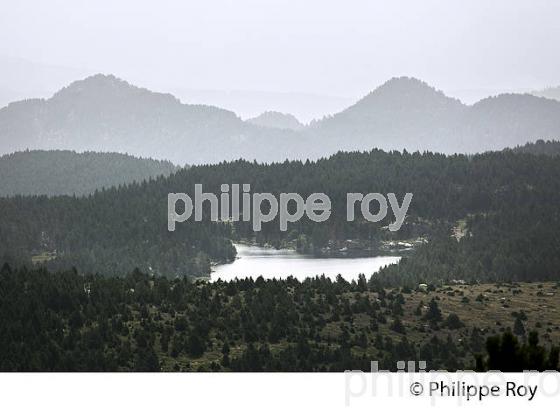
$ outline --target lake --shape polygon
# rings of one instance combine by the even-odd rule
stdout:
[[[260,276],[266,279],[276,278],[280,279],[292,276],[301,281],[308,277],[312,277],[323,274],[333,280],[340,273],[347,281],[356,280],[361,272],[368,278],[382,267],[396,263],[401,259],[397,256],[385,256],[350,258],[320,258],[309,255],[303,255],[289,249],[276,249],[236,244],[237,258],[233,263],[219,265],[214,268],[211,276],[211,280],[221,279],[226,281],[238,278],[256,278]]]

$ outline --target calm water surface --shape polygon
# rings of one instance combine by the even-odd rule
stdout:
[[[319,258],[307,255],[299,255],[296,251],[283,249],[281,250],[236,244],[238,258],[233,263],[216,266],[211,275],[212,280],[221,279],[225,281],[237,278],[257,277],[262,276],[266,279],[275,278],[279,279],[291,276],[301,280],[323,274],[333,279],[340,273],[347,281],[357,279],[359,274],[363,273],[368,277],[384,266],[396,263],[401,259],[397,256],[384,256],[353,258]]]

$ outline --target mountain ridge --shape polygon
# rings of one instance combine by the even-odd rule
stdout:
[[[74,82],[55,93],[51,98],[21,101],[0,109],[0,153],[28,149],[64,149],[123,152],[138,156],[168,159],[176,163],[202,164],[242,158],[267,162],[279,162],[288,159],[315,159],[343,150],[366,150],[377,148],[386,150],[431,151],[446,153],[472,153],[511,147],[544,138],[554,138],[560,135],[560,102],[527,94],[505,94],[481,100],[472,105],[467,105],[420,80],[409,77],[392,78],[344,110],[301,127],[264,127],[253,119],[244,121],[233,112],[212,106],[185,104],[171,94],[158,93],[133,85],[112,75],[97,74]]]
[[[33,150],[31,151],[21,151],[0,156],[0,174],[2,181],[0,188],[0,197],[4,197],[20,195],[45,195],[49,196],[64,195],[71,195],[82,196],[91,194],[98,190],[136,182],[140,182],[161,176],[168,176],[180,168],[167,161],[154,160],[150,158],[140,158],[113,152],[85,152],[79,153],[67,150]]]

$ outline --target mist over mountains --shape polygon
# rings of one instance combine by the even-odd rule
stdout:
[[[31,98],[47,98],[61,88],[78,78],[84,78],[95,73],[96,71],[65,66],[63,65],[53,65],[35,62],[20,58],[12,57],[0,54],[0,108],[5,106],[11,102]]]
[[[548,87],[541,90],[539,90],[531,92],[533,95],[546,98],[553,99],[559,101],[560,101],[560,86],[555,86],[557,87]]]
[[[254,147],[255,141],[263,132],[262,128],[245,123],[232,112],[215,107],[183,104],[172,95],[152,92],[146,89],[135,87],[113,76],[97,75],[73,83],[47,100],[37,99],[13,103],[0,110],[0,146],[3,153],[26,149],[63,149],[122,152],[138,156],[172,160],[177,164],[212,162],[238,158],[244,155],[272,159],[267,153],[270,149]],[[276,139],[276,134],[282,135],[284,131],[268,130],[267,137]],[[245,143],[256,149],[247,153]]]
[[[505,94],[484,99],[473,105],[466,105],[455,99],[450,98],[423,82],[412,78],[398,78],[389,81],[344,111],[314,124],[312,132],[326,142],[333,145],[339,136],[345,136],[346,149],[365,149],[368,145],[388,150],[393,149],[415,151],[431,150],[446,153],[470,153],[501,149],[535,140],[540,136],[545,138],[560,134],[560,103],[526,94]]]
[[[48,99],[33,99],[12,103],[0,110],[0,154],[29,149],[61,149],[122,152],[138,156],[167,159],[177,164],[192,164],[211,163],[242,158],[267,162],[321,157],[341,150],[369,150],[373,148],[419,151],[429,150],[447,153],[471,153],[512,147],[540,139],[557,138],[560,134],[560,102],[527,94],[506,94],[482,100],[473,105],[466,105],[414,78],[393,78],[342,112],[300,127],[287,116],[270,118],[270,114],[244,121],[233,112],[212,106],[184,104],[172,95],[153,92],[130,84],[113,76],[99,74],[71,84]],[[293,126],[285,126],[287,119]]]

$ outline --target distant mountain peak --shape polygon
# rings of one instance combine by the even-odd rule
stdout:
[[[424,81],[414,77],[401,76],[399,77],[393,77],[385,82],[384,84],[379,87],[386,87],[406,85],[411,86],[420,86],[434,89]]]
[[[59,92],[65,90],[88,87],[119,86],[123,87],[138,88],[123,80],[117,77],[112,74],[105,74],[99,73],[87,77],[83,79],[74,81],[67,86],[61,89]]]
[[[71,83],[65,88],[70,88],[80,86],[115,86],[135,88],[141,88],[135,86],[124,80],[112,74],[107,74],[97,73],[99,74],[94,74],[81,80],[78,80]]]
[[[98,94],[110,92],[111,90],[116,91],[138,91],[142,90],[149,93],[149,91],[132,85],[125,81],[111,74],[96,74],[80,80],[75,81],[63,88],[53,95],[53,99],[55,99],[71,95],[76,95],[84,93],[93,93]]]
[[[477,108],[495,105],[502,107],[508,107],[513,110],[527,110],[528,107],[547,107],[550,109],[557,109],[560,104],[560,100],[556,100],[552,98],[537,95],[530,93],[518,94],[520,93],[505,93],[487,97],[472,105],[472,107]]]
[[[275,111],[266,111],[256,117],[251,118],[246,121],[252,124],[263,127],[272,128],[292,130],[301,130],[304,126],[294,115],[287,113],[283,113]]]
[[[389,80],[377,88],[363,99],[373,96],[385,96],[393,94],[397,94],[401,97],[407,97],[411,95],[418,95],[423,97],[428,96],[450,100],[460,103],[459,100],[446,96],[443,92],[423,81],[413,77],[401,76],[403,77],[394,77]]]
[[[83,82],[81,83],[94,82],[106,82],[121,83],[130,84],[124,80],[121,79],[112,74],[108,74],[98,73],[87,77],[85,79],[76,81],[73,83],[78,83]]]
[[[436,113],[445,113],[454,116],[466,107],[463,103],[456,99],[447,96],[442,92],[422,81],[412,77],[394,77],[375,89],[353,105],[332,118],[344,118],[348,121],[371,124],[386,121],[390,118],[396,123],[409,122],[413,124],[426,118],[432,117]]]

